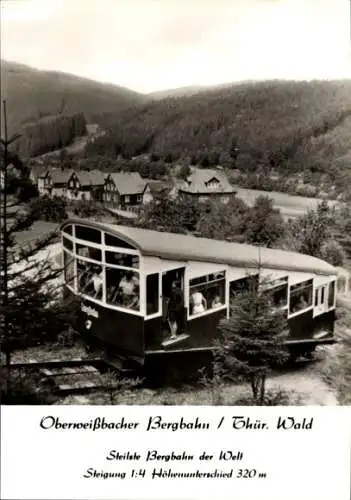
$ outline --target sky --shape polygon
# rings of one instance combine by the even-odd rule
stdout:
[[[339,79],[351,77],[350,0],[3,0],[1,4],[1,58],[42,69],[63,71],[96,80],[124,86],[144,93],[170,88],[195,85],[209,85],[246,80],[279,79]]]

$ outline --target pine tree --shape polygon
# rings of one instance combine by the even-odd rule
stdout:
[[[230,317],[221,321],[218,328],[221,338],[215,360],[218,371],[225,377],[234,380],[242,378],[250,383],[255,404],[264,405],[265,396],[266,380],[272,366],[276,366],[284,362],[288,356],[287,350],[283,343],[283,335],[287,328],[285,316],[281,311],[275,310],[268,294],[262,292],[262,284],[258,287],[256,278],[249,278],[249,288],[232,298],[230,312]]]
[[[10,164],[15,166],[19,174],[19,180],[29,182],[29,171],[23,164],[18,156],[9,153],[8,146],[12,140],[7,140],[5,126],[5,139],[1,141],[1,197],[0,201],[1,211],[1,296],[0,310],[1,326],[0,344],[2,356],[2,364],[6,369],[1,371],[6,374],[11,361],[11,354],[17,349],[39,344],[48,340],[55,340],[60,332],[69,326],[70,320],[70,315],[75,313],[75,304],[66,302],[61,297],[61,278],[62,270],[57,262],[53,262],[49,255],[49,245],[56,241],[58,235],[55,231],[23,246],[19,245],[16,238],[19,232],[30,228],[35,220],[35,214],[29,204],[20,203],[16,195],[8,196],[7,191],[7,169]]]

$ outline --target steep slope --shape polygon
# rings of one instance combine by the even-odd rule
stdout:
[[[9,133],[19,129],[23,123],[35,121],[42,116],[62,114],[70,115],[81,111],[89,122],[94,114],[109,111],[117,112],[121,109],[132,105],[145,99],[142,95],[125,88],[96,82],[83,78],[64,73],[48,71],[42,71],[19,64],[1,60],[1,97],[7,99]]]
[[[349,152],[349,118],[351,114],[351,80],[339,81],[284,82],[276,81],[239,84],[200,92],[190,97],[169,98],[144,104],[114,116],[100,118],[101,123],[111,127],[110,138],[114,146],[110,149],[132,156],[142,153],[152,153],[168,159],[188,158],[205,166],[218,163],[247,172],[257,172],[258,168],[278,169],[282,172],[302,172],[305,166],[318,169],[311,161],[324,162],[323,171],[328,170],[335,160]],[[322,149],[318,145],[325,141]],[[104,137],[105,145],[109,142]],[[334,136],[331,132],[336,129]]]

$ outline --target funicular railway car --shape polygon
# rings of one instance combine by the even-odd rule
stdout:
[[[220,319],[229,316],[230,295],[247,282],[250,276],[257,275],[258,261],[260,265],[259,279],[264,281],[263,287],[269,290],[276,306],[286,311],[288,326],[286,343],[293,352],[311,352],[317,345],[334,343],[334,330],[336,291],[336,268],[321,260],[297,253],[181,235],[77,219],[70,219],[61,226],[63,257],[66,293],[78,296],[80,305],[76,328],[87,339],[92,339],[105,348],[106,355],[123,363],[133,362],[139,365],[158,358],[169,359],[182,353],[210,353],[213,348],[217,325]]]

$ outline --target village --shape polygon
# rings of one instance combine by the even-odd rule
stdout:
[[[123,171],[111,173],[107,173],[96,169],[88,171],[84,170],[64,169],[57,167],[32,166],[30,173],[30,179],[37,188],[40,196],[57,197],[63,198],[68,202],[88,201],[100,203],[108,208],[117,210],[121,212],[139,213],[142,208],[153,200],[153,195],[158,193],[163,187],[168,188],[169,196],[173,198],[179,195],[198,202],[206,202],[210,200],[216,200],[225,204],[236,195],[237,191],[228,179],[225,173],[221,167],[209,169],[193,169],[193,173],[189,168],[189,175],[184,180],[176,179],[170,187],[169,181],[158,181],[141,177],[140,173]]]

